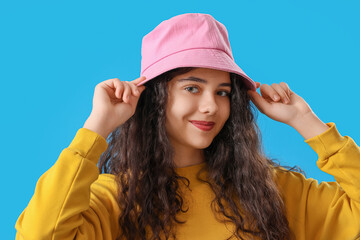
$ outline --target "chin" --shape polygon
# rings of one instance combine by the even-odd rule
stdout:
[[[191,146],[197,149],[204,149],[208,147],[209,147],[212,142],[213,141],[201,141],[203,142],[198,142],[191,144]]]

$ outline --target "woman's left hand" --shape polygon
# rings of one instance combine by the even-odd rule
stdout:
[[[260,87],[261,96],[257,91],[251,90],[247,91],[249,95],[251,100],[258,109],[262,113],[266,115],[272,119],[277,121],[282,122],[291,126],[293,122],[309,113],[313,113],[310,107],[305,101],[305,100],[291,90],[288,85],[284,81],[278,84],[274,83],[270,86],[266,84],[261,85],[259,82],[255,82],[258,89]]]

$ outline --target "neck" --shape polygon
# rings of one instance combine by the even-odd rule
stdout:
[[[175,167],[179,168],[186,167],[199,164],[204,162],[205,160],[204,153],[202,149],[197,149],[182,145],[176,145],[175,147],[174,145],[175,154],[174,159]]]

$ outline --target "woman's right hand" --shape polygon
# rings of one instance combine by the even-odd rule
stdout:
[[[93,108],[91,113],[83,127],[96,132],[101,135],[106,139],[109,134],[116,128],[127,121],[134,113],[141,93],[145,90],[145,86],[135,86],[139,83],[146,79],[142,76],[130,82],[121,81],[117,78],[107,80],[96,85],[93,100]]]

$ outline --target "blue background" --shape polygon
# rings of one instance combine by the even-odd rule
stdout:
[[[359,118],[358,106],[360,39],[359,29],[360,17],[360,6],[358,1],[195,1],[147,1],[130,3],[126,1],[63,1],[59,2],[41,1],[16,1],[0,4],[1,35],[0,39],[1,119],[1,145],[3,176],[3,190],[0,207],[3,214],[1,226],[2,239],[15,239],[15,222],[30,200],[39,177],[55,163],[62,150],[68,146],[91,112],[94,88],[99,82],[116,77],[122,80],[132,80],[140,76],[141,38],[163,21],[176,15],[191,12],[208,13],[227,27],[235,61],[253,80],[268,84],[284,82],[288,83],[292,90],[305,99],[323,122],[334,122],[342,135],[348,135],[360,144],[360,130],[355,126]],[[285,165],[299,165],[308,176],[322,181],[334,181],[333,177],[321,172],[316,165],[317,155],[304,141],[303,137],[289,126],[272,120],[259,112],[258,122],[262,131],[263,143],[268,156],[279,159]]]

